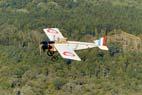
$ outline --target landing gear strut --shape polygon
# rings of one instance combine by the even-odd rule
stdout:
[[[58,56],[53,56],[52,55],[51,60],[54,61],[58,60]]]
[[[52,58],[49,58],[53,61],[54,61],[58,60],[58,56],[54,54],[56,53],[53,51],[47,51],[47,55]]]
[[[42,42],[41,41],[39,46],[40,50],[40,54],[41,54],[41,50],[44,52],[48,51],[47,52],[48,57],[49,56],[52,61],[54,61],[58,60],[58,56],[56,55],[55,54],[54,48],[52,44],[56,43],[53,41],[43,41]]]

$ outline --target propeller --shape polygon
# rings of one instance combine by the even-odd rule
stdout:
[[[42,51],[45,52],[46,50],[47,48],[48,50],[48,42],[47,41],[43,41],[39,43],[39,44],[40,56]]]

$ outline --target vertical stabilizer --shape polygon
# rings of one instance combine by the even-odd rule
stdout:
[[[108,50],[108,46],[107,48],[106,43],[107,39],[105,35],[104,37],[99,38],[101,39],[95,40],[95,44],[101,49],[104,50]]]

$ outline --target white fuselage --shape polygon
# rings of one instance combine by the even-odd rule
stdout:
[[[95,44],[95,43],[82,42],[76,41],[67,41],[67,44],[74,50],[79,50],[91,48],[97,47]]]
[[[56,47],[55,49],[54,44],[59,44],[63,44],[63,43],[68,45],[72,50],[79,50],[93,48],[98,46],[94,44],[96,43],[81,42],[77,41],[67,41],[62,43],[56,42],[53,44],[50,45],[52,45],[54,49],[52,50],[56,51]]]

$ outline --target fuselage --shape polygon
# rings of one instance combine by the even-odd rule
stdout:
[[[50,51],[57,51],[55,47],[55,44],[65,44],[70,48],[73,50],[79,50],[93,48],[98,46],[94,43],[83,42],[75,41],[68,41],[64,40],[60,40],[58,41],[50,41],[44,42],[44,47]]]
[[[49,44],[51,47],[52,45],[53,50],[56,51],[56,49],[54,45],[55,44],[65,44],[69,46],[69,48],[71,48],[73,50],[79,50],[92,48],[97,47],[95,44],[96,43],[93,43],[81,42],[75,41],[68,41],[64,43],[55,43],[57,42]]]

